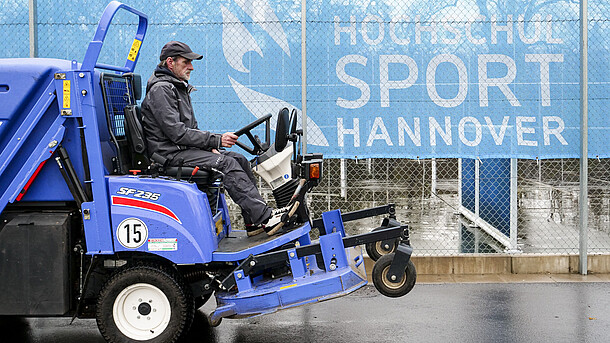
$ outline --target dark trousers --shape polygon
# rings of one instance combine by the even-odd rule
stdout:
[[[262,198],[256,186],[256,180],[251,170],[249,162],[243,155],[230,151],[223,151],[219,154],[203,150],[193,149],[189,149],[180,152],[173,157],[172,162],[175,165],[179,159],[183,159],[184,165],[197,166],[204,169],[214,169],[224,174],[223,179],[223,184],[233,201],[239,205],[242,210],[243,217],[246,224],[260,224],[271,216],[271,209]]]

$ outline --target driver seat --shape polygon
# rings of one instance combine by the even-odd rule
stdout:
[[[172,177],[182,180],[190,180],[194,182],[201,191],[206,193],[211,205],[217,204],[221,178],[218,174],[210,170],[199,169],[193,174],[195,168],[190,166],[169,166],[169,160],[163,156],[156,153],[149,157],[146,147],[146,141],[141,122],[141,116],[140,107],[136,105],[128,105],[124,107],[125,129],[128,143],[127,146],[130,151],[132,166],[146,166],[148,169],[147,173],[155,174],[157,171],[160,175]],[[213,212],[216,206],[212,206]]]

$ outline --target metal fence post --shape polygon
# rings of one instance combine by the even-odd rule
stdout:
[[[347,195],[347,177],[346,164],[346,160],[344,159],[340,159],[340,193],[341,197],[345,199]]]
[[[511,158],[510,161],[510,227],[509,242],[510,240],[509,252],[514,253],[518,253],[518,209],[518,162],[516,158]]]
[[[302,153],[305,154],[307,153],[307,76],[307,71],[306,36],[306,0],[302,0],[301,13],[301,59],[302,95],[301,108],[302,106],[302,128],[303,132],[302,141]]]
[[[432,158],[431,163],[431,196],[434,196],[437,192],[437,167],[436,158]]]
[[[461,208],[463,205],[463,201],[462,196],[463,198],[462,189],[462,158],[458,158],[458,204],[458,208]]]
[[[587,275],[588,218],[588,68],[587,60],[588,56],[588,7],[588,0],[581,0],[580,5],[580,30],[581,38],[580,42],[581,54],[580,76],[581,132],[581,148],[580,171],[580,190],[579,201],[580,223],[579,248],[579,273],[583,275]]]
[[[481,162],[479,158],[478,158],[476,159],[475,160],[475,173],[474,177],[475,187],[475,215],[477,219],[479,219],[480,213],[480,168],[482,163]]]
[[[30,57],[33,58],[38,57],[38,37],[37,14],[37,0],[29,0],[29,47]]]

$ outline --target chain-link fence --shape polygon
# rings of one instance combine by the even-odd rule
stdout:
[[[4,48],[0,56],[6,58],[29,57],[29,21],[28,0],[21,0],[19,1],[10,1],[4,4],[0,8],[0,28],[3,33],[2,45]]]
[[[323,179],[308,199],[314,217],[338,207],[344,212],[395,202],[398,219],[411,225],[411,239],[417,254],[447,255],[465,253],[524,252],[529,253],[579,253],[580,60],[578,3],[571,1],[410,1],[346,1],[314,0],[304,3],[273,0],[177,1],[162,2],[137,0],[124,2],[149,15],[149,27],[136,70],[146,80],[156,66],[160,49],[168,40],[182,40],[206,57],[196,62],[191,81],[199,90],[192,95],[201,128],[219,132],[232,131],[268,113],[275,114],[282,106],[297,110],[301,127],[306,106],[306,152],[322,152],[326,156]],[[607,149],[610,120],[604,110],[608,105],[609,1],[598,1],[589,5],[589,204],[588,253],[610,253],[610,175]],[[7,0],[0,9],[0,26],[5,32],[0,57],[28,57],[30,29],[37,38],[37,56],[81,61],[106,1],[56,3],[48,0],[35,0],[35,25],[29,26],[28,0]],[[131,44],[137,21],[132,15],[119,12],[111,27],[101,58],[105,63],[122,65]],[[380,219],[368,219],[348,224],[348,231],[355,233],[378,226]],[[272,202],[271,190],[262,184],[263,194]]]

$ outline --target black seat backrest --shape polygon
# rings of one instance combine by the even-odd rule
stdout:
[[[146,142],[144,137],[144,133],[141,122],[141,112],[139,106],[130,105],[125,107],[124,112],[127,125],[128,139],[130,143],[132,149],[135,153],[142,154],[146,154]]]
[[[135,105],[127,105],[124,109],[126,135],[131,157],[130,169],[138,169],[142,170],[147,168],[151,164],[146,147],[146,142],[144,133],[141,122],[140,106]]]

